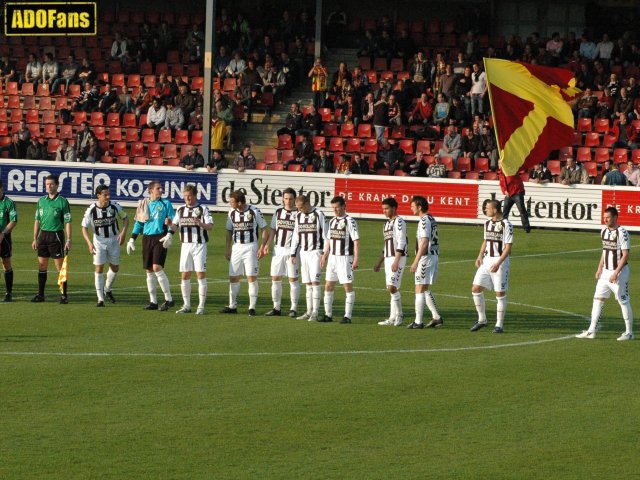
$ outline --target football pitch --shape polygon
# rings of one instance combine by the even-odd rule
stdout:
[[[470,334],[476,315],[470,291],[483,231],[480,226],[440,225],[440,273],[433,290],[445,323],[443,328],[418,330],[376,325],[389,314],[389,296],[384,287],[384,274],[371,271],[382,247],[382,221],[359,221],[362,257],[355,279],[356,300],[352,325],[313,323],[282,317],[262,317],[270,308],[269,259],[262,259],[258,317],[248,317],[246,282],[242,284],[238,316],[217,314],[228,300],[227,262],[224,257],[224,215],[216,213],[208,260],[209,297],[205,316],[141,310],[149,302],[141,262],[141,241],[130,258],[123,252],[121,271],[113,290],[118,302],[97,310],[92,261],[81,235],[80,220],[85,207],[73,207],[73,249],[70,255],[69,305],[58,305],[57,275],[50,268],[46,304],[30,303],[37,289],[37,261],[31,246],[35,204],[19,204],[20,222],[14,234],[15,303],[0,305],[0,478],[5,479],[166,479],[350,479],[501,478],[520,479],[637,478],[639,470],[639,342],[616,342],[624,327],[618,303],[610,298],[602,314],[603,329],[595,340],[579,340],[572,337],[586,327],[595,285],[594,275],[601,250],[598,232],[535,230],[528,236],[516,225],[504,335],[493,334],[490,327]],[[177,241],[170,250],[166,267],[178,309],[181,304]],[[636,318],[640,310],[640,283],[636,274],[638,237],[632,235],[631,296]],[[413,316],[413,275],[406,269],[402,289],[406,326]],[[342,316],[345,292],[336,287],[334,319]],[[494,294],[487,293],[487,314],[492,328],[495,318]],[[283,284],[283,311],[288,310],[288,283]],[[415,238],[415,223],[409,225],[410,246]],[[198,302],[195,284],[191,302]]]

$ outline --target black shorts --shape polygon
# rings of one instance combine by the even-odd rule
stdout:
[[[56,259],[64,257],[64,252],[65,238],[64,231],[55,231],[57,232],[40,231],[37,241],[38,245],[37,253],[38,257],[47,258],[52,258]]]
[[[157,265],[164,266],[167,255],[167,249],[160,243],[160,239],[165,235],[159,234],[157,235],[143,235],[142,243],[143,261],[143,268],[147,270],[153,270],[153,264]]]
[[[5,235],[3,239],[0,243],[0,258],[8,258],[12,257],[12,246],[11,233],[9,233]]]

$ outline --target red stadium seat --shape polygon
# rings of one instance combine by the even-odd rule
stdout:
[[[135,127],[137,126],[135,113],[125,113],[123,117],[123,125],[121,126],[128,127]]]
[[[461,172],[459,171],[455,171],[451,170],[453,171],[448,171],[447,178],[452,179],[461,179]]]
[[[458,159],[457,166],[457,170],[461,171],[462,172],[467,172],[471,170],[471,158],[467,157],[459,157]]]
[[[105,140],[106,138],[106,128],[103,126],[97,126],[93,128],[93,132],[97,139],[100,140]]]
[[[18,83],[16,82],[11,82],[11,81],[6,83],[6,89],[4,93],[8,95],[19,95],[18,87]]]
[[[465,175],[465,179],[470,180],[479,180],[480,178],[480,173],[476,171],[467,171]]]
[[[353,137],[355,134],[355,129],[353,124],[351,123],[345,123],[341,125],[340,132],[340,136],[345,137]]]
[[[141,137],[141,141],[144,143],[151,143],[155,142],[155,130],[152,128],[145,128],[143,129],[142,130]]]
[[[302,165],[300,164],[290,164],[287,168],[288,171],[298,172],[302,172]]]
[[[133,163],[135,165],[147,165],[147,161],[146,157],[142,156],[136,156],[135,158],[134,156]]]
[[[128,155],[119,155],[121,156],[117,156],[117,160],[116,163],[119,164],[130,164],[130,159]]]
[[[291,135],[287,134],[283,134],[278,136],[278,143],[277,148],[280,149],[292,149],[293,147],[291,136]]]
[[[112,153],[116,156],[122,156],[127,155],[127,146],[126,142],[120,141],[118,141],[113,144]]]
[[[610,127],[608,118],[597,118],[595,121],[594,131],[595,131],[599,133],[605,133],[609,131]]]
[[[579,118],[577,124],[577,131],[580,132],[591,132],[593,127],[592,126],[592,119],[590,118]]]
[[[275,148],[267,148],[265,151],[264,155],[264,159],[265,163],[269,164],[270,163],[277,163],[279,162],[278,157],[278,150]]]
[[[629,155],[629,150],[628,150],[624,148],[615,148],[613,151],[613,161],[616,163],[625,163],[628,161]]]
[[[57,136],[57,132],[56,125],[54,124],[45,124],[44,127],[44,132],[43,134],[44,138],[56,138]]]
[[[361,147],[360,144],[360,139],[356,137],[352,137],[354,138],[348,138],[347,140],[346,151],[349,152],[360,152]]]
[[[475,166],[474,170],[478,172],[487,172],[489,169],[489,159],[484,157],[477,157],[475,161]]]
[[[377,140],[374,138],[369,138],[364,141],[363,150],[364,152],[369,153],[376,153],[378,145],[377,144]]]
[[[413,146],[413,140],[411,139],[404,139],[400,140],[399,145],[400,149],[404,151],[406,155],[410,155],[414,153]]]
[[[276,164],[271,164],[267,165],[268,169],[268,170],[275,171],[283,171],[284,169],[284,168],[283,164],[278,163]]]
[[[331,122],[332,120],[332,114],[331,109],[327,108],[322,108],[318,109],[318,112],[321,117],[322,122]]]
[[[163,151],[164,156],[168,158],[175,157],[177,157],[177,145],[170,143],[166,143],[168,144],[164,144]]]
[[[498,180],[498,176],[497,172],[489,171],[490,172],[486,172],[483,177],[484,180]]]
[[[330,142],[328,150],[332,152],[340,152],[344,151],[343,141],[342,137],[331,137]]]
[[[172,142],[172,131],[169,129],[163,129],[159,131],[158,135],[157,142],[161,144],[167,144]],[[142,142],[146,141],[143,134]],[[149,129],[147,129],[143,129],[143,133],[147,130]],[[153,142],[155,140],[148,140],[149,142]],[[151,130],[153,131],[153,129],[150,129]]]
[[[553,176],[557,176],[560,175],[561,171],[561,162],[558,160],[548,160],[547,163],[547,167],[550,172]]]
[[[596,147],[600,146],[600,138],[598,133],[596,132],[588,132],[585,137],[584,145],[590,147]]]
[[[322,148],[326,148],[326,141],[324,136],[313,136],[312,141],[312,142],[314,146],[314,150],[317,151],[321,149]]]
[[[586,162],[581,166],[586,170],[590,177],[597,177],[598,175],[597,163],[595,162]]]
[[[576,155],[576,159],[577,161],[582,163],[583,162],[590,161],[592,160],[591,153],[591,149],[588,147],[578,147],[577,150]],[[608,155],[608,151],[607,149],[607,153]]]
[[[120,126],[120,118],[119,114],[114,112],[115,113],[109,113],[107,116],[106,125],[110,127],[116,127]]]
[[[34,89],[34,84],[29,82],[26,82],[22,84],[21,93],[23,96],[33,96],[35,92]]]
[[[599,147],[595,149],[595,159],[594,157],[595,162],[599,163],[603,163],[606,161],[610,160],[610,153],[608,148],[603,147]],[[588,161],[592,160],[591,159],[590,157]]]
[[[282,150],[281,161],[283,164],[290,161],[294,159],[295,155],[294,150],[288,149],[290,150]]]
[[[603,144],[602,144],[604,147],[611,148],[616,141],[618,140],[612,135],[605,134],[603,137]]]
[[[189,142],[188,134],[188,130],[177,130],[175,134],[175,143],[178,144],[188,144]]]
[[[65,138],[68,139],[72,139],[73,137],[73,133],[72,126],[70,125],[62,125],[60,126],[59,137],[61,139]]]
[[[192,136],[191,143],[194,145],[202,145],[203,143],[203,131],[201,130],[195,130],[193,131],[192,132]]]
[[[447,171],[452,171],[453,169],[453,157],[447,156],[442,156],[441,159],[441,163],[445,165]]]
[[[358,137],[362,138],[366,138],[371,137],[372,133],[372,128],[371,124],[365,124],[361,123],[358,127],[358,131],[357,133]]]
[[[102,163],[111,164],[113,163],[113,157],[106,155],[105,155],[101,157],[101,161]]]
[[[141,142],[135,142],[131,144],[130,155],[134,157],[139,156],[144,156],[144,144]]]
[[[109,130],[109,135],[108,137],[109,141],[121,141],[122,139],[122,129],[119,127],[110,127]]]

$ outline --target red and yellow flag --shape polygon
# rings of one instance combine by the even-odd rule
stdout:
[[[63,286],[64,282],[67,282],[68,274],[68,261],[69,257],[67,254],[64,258],[62,266],[59,273],[58,279],[58,283],[60,290],[61,293],[64,293],[64,288]]]
[[[484,59],[488,88],[502,169],[506,175],[515,175],[521,167],[529,168],[545,159],[550,151],[572,144],[574,132],[574,119],[571,107],[568,102],[574,99],[581,91],[575,87],[576,82],[573,73],[567,70],[496,59]]]

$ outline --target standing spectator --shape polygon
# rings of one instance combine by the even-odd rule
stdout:
[[[76,162],[77,160],[76,153],[73,147],[69,146],[67,138],[62,138],[56,152],[56,156],[55,160],[57,161]]]
[[[211,112],[212,117],[210,134],[211,138],[211,150],[222,150],[224,147],[224,141],[226,137],[226,131],[227,129],[225,121],[218,119],[216,109]]]
[[[224,158],[224,153],[220,150],[213,150],[211,157],[208,162],[206,166],[209,173],[218,173],[222,169],[228,167],[228,163],[225,157]]]
[[[587,61],[591,61],[595,58],[596,54],[596,46],[594,42],[589,39],[587,34],[585,32],[581,37],[580,45],[579,49],[579,53],[582,58]]]
[[[160,130],[164,125],[166,117],[166,109],[159,98],[155,98],[151,106],[148,110],[147,115],[147,127],[155,129],[156,137]]]
[[[56,270],[60,272],[65,257],[71,248],[72,242],[71,210],[68,201],[58,193],[59,181],[56,175],[48,175],[45,180],[46,194],[38,200],[34,225],[34,236],[31,248],[38,253],[38,293],[33,297],[32,302],[40,303],[45,301],[45,291],[49,258],[53,258]],[[65,280],[62,285],[62,295],[58,303],[63,304],[68,304],[67,284]]]
[[[443,144],[442,148],[438,151],[437,157],[447,156],[452,157],[453,165],[454,170],[457,169],[457,161],[462,152],[461,147],[461,136],[456,130],[454,126],[449,126],[447,129],[447,133],[444,137]]]
[[[551,39],[546,43],[546,51],[548,56],[550,60],[550,65],[555,67],[559,65],[563,48],[563,43],[558,32],[554,32]]]
[[[230,105],[225,106],[225,104],[219,99],[215,104],[216,115],[220,121],[224,122],[225,126],[225,136],[227,149],[231,150],[232,143],[232,139],[234,127],[234,120],[233,111]]]
[[[373,126],[374,126],[377,141],[380,142],[384,138],[384,134],[386,129],[389,124],[389,105],[386,100],[386,96],[384,96],[379,100],[378,100],[374,106]]]
[[[480,65],[477,63],[473,63],[473,72],[471,76],[472,82],[470,91],[471,101],[471,113],[473,117],[477,114],[483,115],[485,111],[485,97],[487,90],[487,84],[486,73],[480,70]]]
[[[32,160],[48,160],[48,156],[46,147],[40,142],[38,137],[31,137],[31,143],[27,148],[25,158]]]
[[[63,93],[65,96],[68,95],[69,87],[70,84],[75,83],[78,74],[79,66],[75,60],[74,55],[70,54],[68,57],[67,62],[62,65],[62,72],[59,78],[56,79],[53,84],[51,94],[58,94],[58,85],[64,84],[64,89]]]
[[[194,23],[191,30],[187,35],[187,39],[185,41],[185,48],[188,53],[190,63],[199,63],[202,59],[202,55],[204,48],[204,33],[200,29],[198,25]]]
[[[602,185],[613,186],[624,186],[628,185],[627,178],[624,174],[620,172],[619,168],[617,163],[612,162],[611,169],[603,176],[602,181]]]
[[[25,70],[25,75],[21,78],[20,83],[22,86],[22,83],[29,82],[34,83],[34,87],[36,87],[38,82],[42,77],[42,64],[39,60],[34,53],[30,53],[28,57],[28,61]]]
[[[410,71],[413,87],[413,95],[417,96],[423,93],[425,89],[431,87],[430,76],[430,65],[423,52],[419,51],[415,56]]]
[[[522,180],[518,174],[511,176],[506,176],[502,170],[501,163],[499,175],[501,189],[505,197],[503,201],[503,218],[508,219],[510,211],[514,204],[518,206],[519,211],[522,224],[525,232],[529,233],[531,229],[527,210],[525,204],[525,188]]]
[[[251,146],[248,144],[246,144],[241,152],[237,156],[232,166],[235,169],[239,172],[243,172],[248,169],[256,169],[256,160],[255,156],[251,152]]]
[[[204,167],[204,159],[202,155],[197,151],[196,147],[192,145],[189,149],[188,153],[180,160],[179,165],[187,170],[195,170],[193,169]]]
[[[456,78],[453,72],[451,64],[446,64],[445,68],[445,72],[440,76],[439,83],[439,93],[443,94],[445,98],[450,99],[454,92]]]
[[[322,64],[322,60],[320,58],[316,58],[315,63],[308,73],[308,77],[312,79],[312,90],[314,93],[313,104],[316,109],[322,108],[325,100],[328,87],[328,73],[326,69]]]
[[[185,120],[184,115],[181,108],[173,105],[173,102],[169,101],[167,104],[167,111],[165,117],[164,129],[173,131],[174,134],[176,130],[184,129]]]
[[[368,92],[362,102],[361,110],[362,116],[362,123],[366,123],[371,124],[373,120],[374,114],[374,105],[375,105],[373,92]]]

